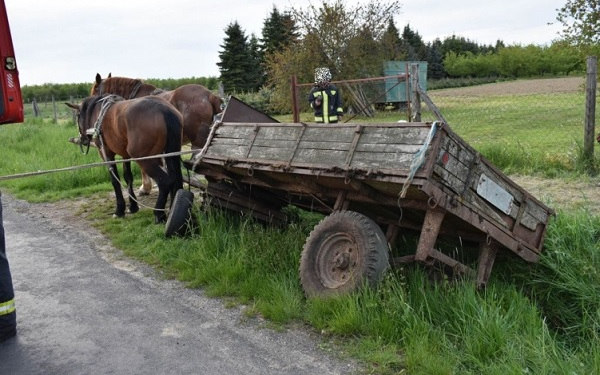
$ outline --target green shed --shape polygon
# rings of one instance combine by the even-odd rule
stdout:
[[[423,90],[427,90],[427,61],[386,61],[384,64],[384,76],[395,76],[411,72],[411,66],[417,63],[418,67],[419,82]],[[399,84],[397,78],[385,78],[385,88],[386,96],[381,98],[380,102],[387,103],[396,103],[407,102],[407,81],[401,81]],[[408,83],[410,86],[410,78]]]

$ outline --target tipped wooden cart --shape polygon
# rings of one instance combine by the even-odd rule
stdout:
[[[402,123],[362,123],[327,125],[320,124],[280,123],[232,97],[220,121],[215,122],[206,145],[194,159],[185,163],[187,168],[205,177],[209,182],[206,191],[211,203],[231,210],[249,213],[264,221],[285,221],[284,206],[293,205],[328,215],[315,227],[304,245],[300,268],[300,276],[304,290],[308,296],[351,291],[363,282],[376,283],[389,265],[416,262],[426,265],[440,265],[455,272],[473,275],[479,287],[487,283],[498,250],[508,250],[528,262],[536,262],[540,256],[548,222],[555,213],[507,177],[443,123],[410,122]],[[477,266],[472,268],[436,245],[444,239],[466,241],[477,244]],[[407,256],[389,257],[400,233],[417,232],[418,242]]]

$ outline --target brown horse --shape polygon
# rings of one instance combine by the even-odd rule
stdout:
[[[151,95],[160,97],[170,102],[183,116],[183,135],[182,144],[191,143],[192,149],[201,149],[206,142],[214,116],[222,111],[222,99],[204,86],[197,84],[189,84],[170,91],[161,90],[150,84],[144,83],[142,80],[122,77],[112,77],[110,73],[107,78],[103,79],[97,74],[91,90],[91,95],[98,95],[108,93],[118,95],[127,99],[131,99]],[[142,173],[143,183],[139,194],[148,194],[152,188],[152,182]]]
[[[157,97],[146,97],[127,101],[116,95],[90,96],[83,100],[78,106],[66,103],[70,107],[76,110],[81,143],[84,147],[94,141],[103,160],[114,161],[117,154],[125,159],[136,158],[181,151],[182,118],[180,113],[166,101]],[[172,203],[177,191],[184,187],[179,155],[165,158],[166,172],[161,158],[151,158],[136,161],[141,170],[157,182],[159,193],[154,209],[155,223],[166,222],[165,206],[170,193]],[[122,218],[125,214],[125,202],[116,165],[112,163],[109,167],[111,182],[115,192],[117,203],[114,216]],[[123,162],[123,172],[129,195],[129,211],[134,214],[139,208],[133,189],[133,176],[130,162]]]

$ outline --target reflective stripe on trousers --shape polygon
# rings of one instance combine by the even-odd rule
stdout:
[[[0,316],[5,315],[7,315],[15,311],[16,307],[14,299],[13,299],[6,302],[4,302],[0,303]]]

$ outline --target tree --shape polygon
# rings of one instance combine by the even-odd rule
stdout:
[[[566,40],[576,45],[583,46],[594,45],[600,43],[600,3],[596,0],[568,0],[564,6],[558,10],[557,20],[564,26],[562,33]]]
[[[300,82],[312,82],[314,67],[325,66],[330,67],[335,80],[361,77],[378,76],[382,74],[384,55],[380,42],[392,17],[400,11],[400,3],[394,0],[389,2],[372,0],[366,4],[361,4],[351,7],[344,0],[325,0],[317,6],[311,4],[305,9],[292,9],[291,13],[298,28],[300,38],[290,48],[286,48],[270,56],[266,61],[268,76],[268,84],[273,87],[275,94],[273,102],[276,108],[289,108],[290,99],[289,80],[292,75],[296,75]]]
[[[220,62],[217,63],[221,74],[220,78],[227,92],[238,92],[251,91],[255,89],[254,84],[248,80],[247,73],[254,71],[254,61],[252,56],[250,47],[246,36],[237,21],[229,24],[225,31],[226,36],[222,45],[219,46],[223,49],[219,53]]]
[[[261,54],[265,55],[280,51],[284,48],[296,42],[299,37],[296,25],[294,20],[289,12],[281,13],[279,11],[274,5],[273,8],[268,18],[264,22],[262,30],[262,38],[260,39],[261,47]]]
[[[428,62],[428,78],[433,79],[438,79],[445,78],[446,74],[444,70],[442,49],[440,40],[436,39],[426,47],[428,52],[426,61]]]
[[[249,41],[248,49],[250,60],[248,64],[250,69],[246,73],[245,79],[246,79],[248,89],[253,92],[258,91],[265,81],[265,73],[263,67],[263,61],[259,43],[258,38],[253,34],[252,34]]]
[[[370,49],[373,40],[380,40],[393,16],[399,12],[400,4],[396,1],[385,2],[372,0],[366,4],[359,4],[351,8],[342,0],[326,0],[317,7],[311,5],[304,11],[295,9],[294,14],[306,47],[304,51],[312,54],[311,59],[313,66],[328,66],[338,78],[361,76],[356,72],[360,65],[372,65],[363,58],[361,62],[365,64],[358,64],[353,54],[358,53],[357,48],[349,48],[350,44],[360,40],[364,41]],[[376,56],[371,55],[368,59],[377,59],[381,56],[378,50]],[[381,74],[382,65],[378,63],[378,71],[371,74]]]
[[[425,45],[420,35],[416,32],[411,29],[410,25],[406,25],[403,30],[402,37],[402,48],[406,56],[406,59],[412,61],[425,61],[427,57],[427,50]]]
[[[263,86],[266,81],[266,74],[265,63],[268,56],[280,51],[297,42],[299,37],[295,21],[289,12],[281,13],[274,5],[271,12],[264,22],[262,30],[262,37],[258,46],[260,48],[253,54],[258,58],[260,74],[260,86]]]
[[[406,59],[405,53],[401,52],[402,41],[398,30],[392,18],[388,22],[388,26],[381,39],[381,43],[385,60],[402,60]]]

